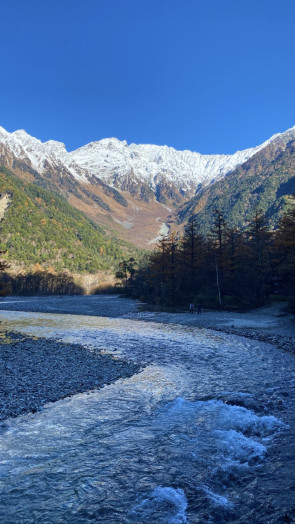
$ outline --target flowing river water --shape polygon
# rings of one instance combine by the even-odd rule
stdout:
[[[152,313],[118,312],[118,299],[110,297],[96,297],[102,317],[84,315],[15,311],[1,311],[2,328],[33,335],[80,343],[89,349],[97,348],[110,355],[139,363],[142,371],[130,378],[120,380],[101,389],[73,396],[48,405],[40,412],[7,420],[0,434],[2,467],[1,480],[0,522],[4,524],[29,524],[148,523],[157,524],[210,523],[253,523],[258,524],[294,522],[295,454],[294,444],[295,422],[294,403],[295,391],[295,356],[268,345],[239,337],[190,326],[159,322],[160,316]]]

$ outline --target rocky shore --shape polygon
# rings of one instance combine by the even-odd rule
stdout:
[[[116,359],[98,352],[88,350],[84,347],[77,344],[69,344],[48,339],[27,337],[17,333],[2,332],[0,339],[0,364],[1,368],[0,385],[0,421],[29,412],[34,412],[41,409],[47,402],[53,402],[65,397],[99,388],[118,379],[131,376],[140,369],[136,364]]]
[[[136,314],[136,318],[156,322],[173,323],[214,330],[219,332],[241,336],[262,342],[270,343],[278,348],[295,354],[295,321],[294,316],[286,312],[286,303],[278,303],[273,305],[242,313],[225,311],[203,310],[202,314],[176,313],[156,312],[142,313]],[[135,316],[132,312],[129,316],[134,318]]]
[[[236,335],[271,344],[278,348],[295,354],[295,325],[294,316],[286,312],[286,304],[282,303],[278,303],[273,305],[253,310],[247,313],[231,313],[229,312],[215,313],[215,319],[210,311],[207,315],[207,326],[223,333]]]
[[[286,336],[276,335],[273,333],[263,333],[256,330],[247,329],[229,328],[220,328],[216,327],[215,330],[223,332],[227,334],[232,334],[248,338],[262,342],[270,343],[276,347],[295,354],[295,337],[291,337]]]
[[[44,338],[36,338],[13,332],[13,323],[5,329],[4,311],[0,333],[0,420],[39,410],[47,403],[56,401],[65,397],[103,387],[119,379],[131,376],[140,370],[136,364],[116,359],[99,351],[90,350],[79,344],[71,344]],[[139,311],[135,301],[110,297],[102,303],[99,297],[72,297],[12,297],[0,303],[1,310],[33,311],[56,313],[79,314],[94,316],[115,316],[150,322],[169,323],[179,324],[241,336],[272,344],[278,348],[295,354],[295,328],[294,317],[286,312],[284,304],[278,304],[244,313],[204,310],[201,315],[185,313],[156,312],[146,311],[142,305]]]

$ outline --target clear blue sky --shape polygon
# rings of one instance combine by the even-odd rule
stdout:
[[[113,136],[128,142],[164,144],[180,149],[189,149],[203,153],[229,153],[259,144],[275,133],[283,131],[295,124],[295,0],[25,0],[2,0],[0,38],[1,71],[0,94],[0,124],[10,132],[22,128],[40,140],[55,139],[64,142],[70,151],[91,141]]]

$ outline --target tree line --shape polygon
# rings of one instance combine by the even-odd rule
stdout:
[[[84,294],[84,289],[75,283],[72,276],[65,272],[46,271],[41,268],[25,273],[21,273],[17,275],[12,275],[4,271],[1,273],[0,284],[0,296],[4,296],[12,294],[19,295],[41,295],[64,294]],[[5,264],[3,268],[0,261],[0,270],[8,269],[8,264]]]
[[[190,218],[182,236],[178,236],[172,233],[161,239],[156,249],[144,260],[137,264],[133,258],[122,262],[116,275],[128,295],[150,303],[174,307],[185,306],[190,302],[198,303],[205,307],[214,308],[218,307],[247,309],[261,306],[268,303],[273,295],[288,301],[295,311],[295,199],[293,196],[291,209],[282,217],[275,231],[269,229],[266,216],[257,211],[246,229],[229,228],[221,211],[216,210],[212,222],[212,230],[206,238],[202,235],[196,218]]]

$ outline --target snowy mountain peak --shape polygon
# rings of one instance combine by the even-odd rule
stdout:
[[[282,133],[278,133],[274,135],[267,141],[265,142],[266,146],[267,144],[277,140],[283,141],[286,143],[290,140],[291,140],[295,138],[295,125],[284,132]]]
[[[34,138],[30,136],[25,130],[21,129],[19,130],[17,130],[11,133],[11,135],[17,138],[22,139],[30,139]],[[35,140],[37,140],[36,138]]]
[[[42,144],[44,148],[45,149],[50,153],[57,155],[60,154],[67,154],[67,151],[64,143],[58,141],[52,140],[48,140]]]
[[[232,155],[205,155],[187,150],[183,151],[178,151],[171,147],[145,144],[128,144],[113,138],[104,139],[97,142],[93,142],[74,151],[70,152],[64,160],[73,174],[80,173],[81,168],[87,171],[93,176],[98,176],[110,184],[118,183],[118,177],[135,176],[137,180],[144,182],[154,189],[159,177],[165,177],[170,182],[176,184],[181,192],[194,191],[199,184],[206,185],[215,179],[222,177],[243,163],[273,140],[276,135],[259,146],[238,152]],[[287,131],[284,135],[295,137],[295,127]]]
[[[4,128],[0,126],[0,136],[5,136],[5,137],[9,135],[9,134]]]
[[[145,184],[154,192],[160,183],[171,184],[184,195],[192,195],[198,187],[207,185],[212,181],[220,179],[250,158],[270,143],[279,140],[284,147],[290,139],[295,138],[295,126],[282,133],[276,134],[259,146],[240,151],[230,155],[205,155],[187,150],[179,151],[171,147],[146,144],[128,144],[113,137],[92,142],[68,153],[64,144],[54,140],[43,142],[31,136],[24,129],[9,133],[0,127],[0,143],[5,144],[6,148],[19,159],[25,159],[30,161],[33,168],[41,174],[46,162],[46,169],[51,166],[65,169],[78,180],[83,180],[87,182],[95,177],[103,180],[108,184],[124,190],[129,187],[132,180],[134,184]]]
[[[114,137],[110,137],[112,138],[105,138],[98,141],[92,142],[90,143],[94,143],[102,146],[103,147],[107,147],[120,146],[118,147],[126,146],[128,145],[126,140],[122,141]]]

